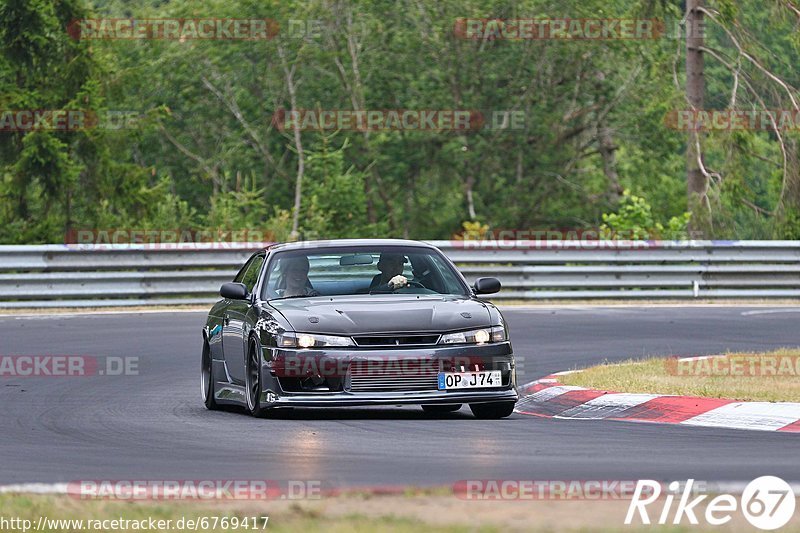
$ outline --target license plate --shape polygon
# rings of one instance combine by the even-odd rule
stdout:
[[[494,371],[458,372],[440,372],[438,375],[438,390],[445,390],[483,388],[502,387],[501,371],[497,370]]]

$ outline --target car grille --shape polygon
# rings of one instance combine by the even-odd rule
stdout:
[[[415,346],[434,345],[438,343],[440,335],[436,334],[422,335],[409,335],[402,334],[398,335],[361,336],[352,337],[358,346],[367,347],[385,347],[408,346]]]
[[[428,361],[413,360],[398,364],[385,364],[379,365],[371,364],[366,361],[352,361],[349,368],[347,380],[350,392],[386,392],[423,391],[438,390],[438,368],[434,362]]]

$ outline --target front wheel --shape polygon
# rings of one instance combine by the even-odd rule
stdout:
[[[246,376],[246,397],[247,409],[251,415],[258,418],[262,418],[267,415],[268,409],[262,407],[260,402],[261,392],[261,370],[260,351],[255,341],[250,341],[248,348]]]
[[[474,404],[470,404],[470,408],[474,416],[479,419],[498,419],[508,417],[513,413],[514,407],[516,402],[512,401],[504,401],[500,402]]]

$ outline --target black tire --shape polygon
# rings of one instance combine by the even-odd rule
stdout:
[[[454,412],[458,410],[462,407],[462,404],[423,404],[422,408],[426,413],[435,414],[442,414],[447,413]]]
[[[202,353],[201,368],[201,385],[202,395],[205,407],[210,410],[217,410],[220,408],[215,399],[215,381],[213,377],[213,365],[209,346],[207,341],[204,340]]]
[[[499,419],[507,417],[513,413],[515,402],[513,401],[501,401],[501,402],[470,404],[470,408],[474,416],[479,419]]]
[[[245,382],[246,394],[246,408],[251,415],[257,418],[265,418],[270,409],[262,407],[260,402],[261,392],[261,382],[260,351],[255,341],[251,340],[248,346]]]

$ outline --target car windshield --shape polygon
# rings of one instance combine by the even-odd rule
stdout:
[[[327,249],[317,251],[303,250],[282,251],[275,254],[270,261],[262,296],[268,300],[286,298],[345,295],[404,294],[436,294],[465,296],[468,290],[451,264],[436,250],[420,247],[355,247]]]

